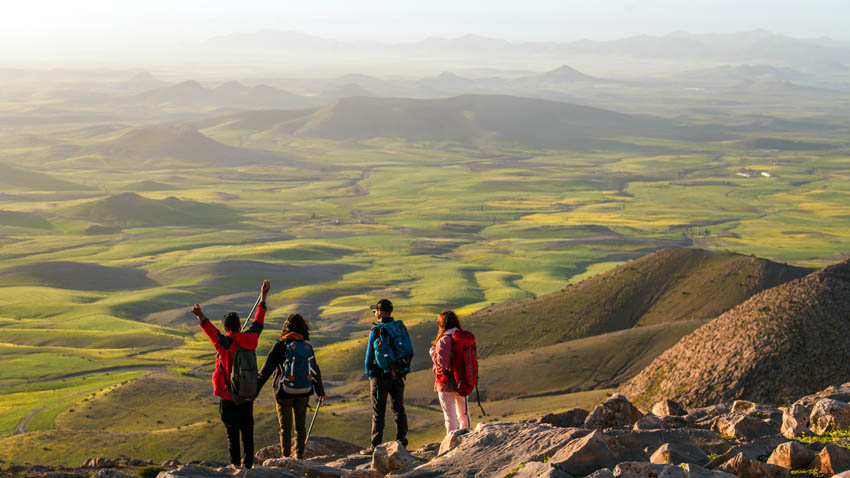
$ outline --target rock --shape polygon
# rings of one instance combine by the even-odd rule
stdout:
[[[781,428],[781,432],[785,437],[789,439],[812,433],[809,427],[810,408],[798,403],[795,403],[783,411]]]
[[[662,419],[657,416],[652,414],[648,414],[640,419],[634,424],[633,429],[636,430],[656,430],[664,428]]]
[[[713,459],[704,466],[709,469],[715,469],[720,465],[724,463],[738,454],[742,453],[748,458],[758,461],[766,461],[767,459],[780,444],[785,442],[784,437],[778,436],[760,438],[748,443],[735,446]]]
[[[828,443],[815,458],[811,466],[821,472],[829,475],[833,475],[839,473],[850,470],[850,451],[836,445]]]
[[[463,436],[469,433],[470,429],[460,429],[452,431],[446,434],[439,447],[437,453],[437,457],[444,454],[458,446],[463,440]]]
[[[587,478],[614,478],[614,474],[613,473],[610,469],[606,468],[602,468],[602,469],[596,471],[586,477]]]
[[[157,476],[157,478],[233,478],[232,475],[219,471],[196,465],[185,465],[172,470],[160,472]]]
[[[794,403],[804,406],[810,410],[816,402],[824,398],[836,400],[847,403],[850,403],[850,382],[839,385],[833,385],[828,387],[820,392],[802,397]]]
[[[741,478],[791,478],[790,470],[782,467],[761,462],[747,457],[743,453],[739,453],[716,468],[719,470],[734,474]]]
[[[176,468],[180,466],[181,466],[181,464],[178,460],[174,459],[163,462],[162,462],[160,466],[167,468]]]
[[[850,478],[850,471],[846,471],[834,475],[830,478]]]
[[[115,468],[116,464],[115,460],[99,457],[94,457],[86,460],[82,466],[84,468]]]
[[[516,478],[572,478],[569,474],[552,466],[551,464],[539,462],[527,462],[511,477]]]
[[[132,476],[118,471],[117,470],[104,468],[98,471],[92,478],[133,478]]]
[[[585,420],[584,427],[591,428],[632,427],[643,415],[625,396],[615,393],[603,403],[595,407]]]
[[[691,463],[699,465],[704,465],[709,462],[708,457],[697,447],[684,443],[666,443],[657,449],[650,457],[650,462],[654,464],[668,464],[677,465],[683,463]]]
[[[659,417],[672,416],[686,416],[688,413],[682,405],[672,400],[664,399],[654,404],[651,409],[651,413]]]
[[[769,406],[757,404],[757,403],[745,400],[735,400],[731,408],[731,412],[743,415],[756,415],[763,418],[769,417],[773,413],[778,411],[774,408]]]
[[[270,468],[259,466],[255,466],[245,472],[244,478],[300,478],[299,475],[282,470],[278,468]]]
[[[715,430],[722,436],[731,436],[739,439],[750,440],[766,436],[779,434],[779,428],[775,426],[768,420],[760,419],[755,416],[732,414],[726,417],[722,417],[715,423]]]
[[[654,450],[667,443],[687,444],[696,447],[706,453],[722,454],[727,452],[732,446],[729,442],[710,430],[694,429],[659,430],[643,430],[639,431],[612,429],[604,431],[606,435],[612,438],[616,448],[621,450],[642,451],[647,449]],[[640,460],[636,455],[627,460],[620,461],[648,461],[648,457],[644,455]],[[781,442],[777,440],[777,443],[773,444],[766,453],[768,454]]]
[[[262,467],[273,467],[290,471],[296,476],[305,475],[315,478],[340,478],[347,477],[350,471],[331,467],[325,465],[311,460],[300,460],[293,458],[275,458],[264,461]]]
[[[304,459],[322,456],[343,456],[357,453],[361,447],[348,442],[327,437],[317,436],[311,436],[305,447]],[[255,462],[260,463],[273,458],[282,458],[280,443],[278,444],[262,448],[255,453]],[[295,439],[293,439],[292,450],[294,457],[295,443]]]
[[[372,456],[371,469],[384,474],[394,471],[407,469],[420,462],[418,459],[410,455],[403,445],[396,441],[384,443],[376,447]]]
[[[549,425],[524,422],[481,423],[464,435],[462,442],[449,451],[400,475],[412,478],[490,476],[503,477],[519,466],[530,461],[541,461],[548,457],[553,457],[548,462],[556,466],[553,455],[574,440],[588,435],[591,431],[577,428],[562,428]],[[604,467],[600,466],[589,471]]]
[[[735,475],[725,472],[707,469],[697,465],[688,463],[681,466],[687,473],[688,478],[737,478]]]
[[[621,478],[686,478],[685,471],[681,468],[677,466],[665,465],[656,465],[644,462],[625,462],[617,465],[613,471],[613,476]]]
[[[810,415],[809,421],[811,430],[817,435],[821,435],[827,431],[832,430],[845,430],[850,428],[850,404],[832,399],[821,399],[815,403]]]
[[[370,467],[372,459],[370,455],[362,455],[358,453],[354,453],[345,457],[339,458],[324,463],[324,465],[329,467],[354,470],[362,465],[366,465],[366,467]]]
[[[532,423],[545,423],[560,427],[582,427],[586,418],[589,414],[589,412],[583,409],[577,408],[572,409],[561,413],[551,413],[538,418],[532,421]]]
[[[438,454],[440,447],[441,443],[431,443],[422,446],[410,454],[424,461],[429,460],[433,458]]]
[[[811,464],[815,457],[814,453],[807,447],[796,441],[789,441],[778,446],[767,460],[767,463],[793,470],[798,470],[807,468]]]
[[[610,439],[597,429],[585,436],[571,441],[557,451],[548,462],[572,475],[579,476],[587,475],[600,468],[609,468],[614,466],[620,461],[617,455],[610,445]]]

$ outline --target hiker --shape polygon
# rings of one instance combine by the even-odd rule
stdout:
[[[439,314],[437,318],[438,330],[436,337],[431,343],[429,353],[433,363],[433,372],[435,376],[435,383],[434,388],[443,412],[445,425],[447,433],[458,429],[469,428],[471,422],[468,406],[468,397],[458,393],[458,384],[453,372],[453,342],[453,333],[463,331],[457,314],[449,309]]]
[[[252,468],[254,456],[253,427],[253,398],[256,394],[256,382],[251,383],[252,379],[256,380],[256,375],[246,377],[243,381],[252,388],[250,397],[244,399],[241,390],[234,390],[230,379],[235,356],[249,351],[253,358],[253,372],[246,366],[246,373],[256,374],[256,359],[253,355],[257,347],[259,336],[263,329],[263,323],[267,308],[265,302],[271,283],[266,279],[261,286],[261,293],[251,325],[246,332],[241,332],[241,321],[237,312],[229,312],[223,317],[224,335],[205,315],[197,303],[190,311],[197,317],[202,328],[215,346],[217,353],[212,379],[214,395],[220,397],[219,410],[221,419],[225,426],[231,463],[236,466],[240,466],[240,436],[244,450],[241,466],[248,469]]]
[[[315,391],[322,401],[327,400],[322,381],[320,370],[316,362],[313,348],[309,341],[310,329],[307,321],[300,314],[290,314],[284,322],[280,337],[271,349],[259,374],[258,392],[273,373],[273,379],[276,407],[280,429],[280,441],[282,457],[289,457],[291,453],[291,442],[293,423],[293,411],[296,433],[296,459],[304,459],[306,433],[306,414],[310,396]]]
[[[387,398],[388,394],[392,402],[392,410],[396,426],[396,440],[405,448],[408,444],[407,436],[408,426],[403,397],[406,375],[410,370],[410,362],[414,356],[408,332],[402,322],[394,320],[392,316],[393,306],[389,299],[381,299],[374,305],[370,306],[378,323],[374,323],[369,336],[365,360],[365,372],[370,381],[370,386],[372,409],[372,429],[370,446],[359,453],[370,456],[376,447],[382,443]]]

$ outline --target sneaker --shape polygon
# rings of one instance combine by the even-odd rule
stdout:
[[[374,446],[371,446],[367,448],[360,451],[359,453],[362,455],[371,455],[373,454],[375,450]]]

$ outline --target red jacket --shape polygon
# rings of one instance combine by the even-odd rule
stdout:
[[[245,332],[228,332],[223,335],[211,321],[205,319],[200,325],[215,346],[217,353],[215,367],[212,376],[213,391],[215,395],[231,401],[232,399],[226,386],[226,380],[230,374],[231,365],[236,349],[234,342],[243,348],[249,350],[256,350],[259,336],[263,329],[266,306],[265,302],[260,302],[250,328]]]

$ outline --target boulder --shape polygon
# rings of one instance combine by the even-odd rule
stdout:
[[[811,413],[811,409],[799,403],[796,403],[783,410],[781,429],[782,435],[789,439],[812,433],[809,427],[809,418]]]
[[[637,421],[633,426],[633,430],[655,430],[664,429],[662,418],[658,416],[652,414],[648,414]]]
[[[342,456],[357,453],[362,447],[348,442],[332,438],[319,436],[311,436],[305,447],[304,459],[322,456]],[[255,453],[255,462],[260,463],[273,458],[282,458],[280,443],[272,446],[264,447]],[[294,456],[295,445],[295,441],[293,438],[292,449]]]
[[[778,446],[767,460],[767,463],[783,467],[788,469],[795,470],[806,469],[811,464],[815,457],[814,453],[807,447],[796,441],[789,441]]]
[[[681,467],[668,465],[657,465],[645,462],[626,462],[616,465],[613,471],[613,476],[621,478],[686,478],[685,472]]]
[[[684,416],[688,414],[685,408],[677,402],[668,399],[664,399],[654,404],[651,409],[651,413],[659,417],[672,416]]]
[[[769,420],[761,419],[751,415],[730,414],[719,418],[715,424],[715,430],[722,436],[733,437],[746,440],[753,440],[761,437],[779,434],[780,430]]]
[[[669,464],[676,465],[684,463],[690,463],[700,465],[705,465],[709,460],[705,453],[695,446],[685,443],[666,443],[657,449],[650,457],[650,462],[654,464]]]
[[[350,471],[337,468],[330,467],[318,462],[307,460],[300,460],[292,458],[274,458],[263,462],[263,467],[274,467],[294,472],[294,476],[305,475],[315,478],[340,478],[347,477]]]
[[[603,469],[598,470],[587,476],[586,478],[614,478],[614,474],[611,470],[607,468],[603,468]]]
[[[692,445],[706,453],[721,454],[727,452],[732,446],[729,442],[710,430],[688,428],[686,429],[664,430],[642,430],[638,431],[614,429],[606,430],[605,434],[612,438],[615,447],[620,450],[629,450],[632,455],[631,459],[624,459],[620,461],[648,461],[648,456],[644,455],[640,458],[634,454],[640,451],[647,450],[654,450],[667,443],[678,443]],[[772,445],[766,453],[770,453],[780,441]]]
[[[815,403],[812,409],[809,420],[811,430],[817,435],[821,435],[827,431],[832,430],[845,430],[850,428],[850,404],[832,399],[821,399]]]
[[[741,478],[791,478],[790,470],[782,467],[761,462],[747,457],[743,453],[739,453],[716,468],[717,470],[734,474]]]
[[[429,460],[433,458],[438,454],[440,447],[441,443],[431,443],[422,446],[410,454],[420,459],[425,461]]]
[[[470,429],[466,428],[452,431],[446,434],[439,447],[437,452],[437,456],[443,455],[456,447],[463,441],[463,437],[469,433]]]
[[[743,415],[755,415],[764,418],[770,417],[774,413],[779,411],[774,408],[766,405],[757,404],[757,403],[745,400],[735,400],[731,408],[732,413],[735,413]]]
[[[376,447],[372,456],[371,469],[383,474],[386,474],[394,471],[403,470],[411,467],[420,462],[417,458],[413,457],[398,441],[384,443]]]
[[[809,409],[810,410],[816,402],[822,399],[832,399],[847,403],[850,403],[850,382],[839,385],[835,385],[828,387],[822,391],[809,395],[803,397],[797,400],[794,404],[799,404]]]
[[[565,412],[557,413],[551,413],[530,421],[533,423],[545,423],[560,427],[582,427],[589,413],[588,411],[580,408],[574,408]]]
[[[552,466],[551,464],[539,462],[528,462],[521,466],[521,468],[511,477],[516,478],[573,478],[569,474]]]
[[[357,453],[325,462],[324,465],[329,467],[336,468],[353,470],[359,467],[364,466],[368,468],[371,466],[371,455],[362,455],[358,453]]]
[[[182,463],[175,459],[174,459],[162,462],[160,466],[167,468],[176,468],[182,465]]]
[[[548,462],[572,475],[579,476],[587,475],[601,468],[609,468],[614,466],[620,461],[617,454],[612,447],[611,439],[598,430],[595,430],[589,434],[571,441],[557,451]]]
[[[632,427],[644,415],[623,395],[616,393],[604,402],[596,406],[592,412],[586,417],[583,427],[590,428]]]
[[[836,445],[828,443],[815,458],[812,464],[812,468],[816,469],[822,473],[833,475],[850,470],[850,451]]]
[[[542,461],[547,457],[552,457],[547,462],[557,466],[553,461],[556,452],[563,449],[572,441],[590,434],[590,430],[556,427],[546,424],[537,424],[525,422],[481,423],[464,435],[462,441],[454,448],[424,464],[400,474],[400,476],[415,478],[486,476],[504,476],[521,465],[530,461]],[[604,467],[600,466],[589,471]]]
[[[83,463],[82,468],[114,468],[116,465],[116,461],[111,459],[100,457],[93,457],[88,459]]]
[[[709,469],[715,469],[741,452],[748,458],[758,461],[765,461],[778,446],[786,441],[784,437],[778,436],[771,436],[758,439],[751,442],[742,444],[735,446],[713,459],[704,466]]]
[[[722,471],[710,470],[694,464],[687,463],[681,466],[686,471],[688,478],[736,478],[736,476]]]
[[[113,469],[104,468],[98,471],[92,478],[133,478],[133,476],[129,475]]]
[[[157,478],[233,478],[233,475],[197,465],[184,465],[173,470],[160,472],[157,476]]]

